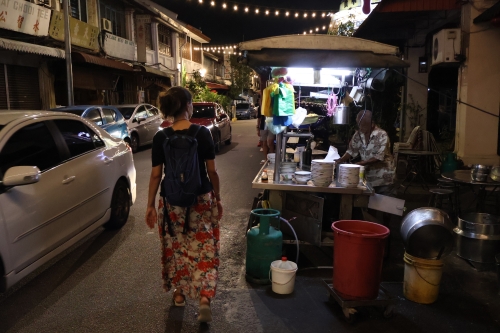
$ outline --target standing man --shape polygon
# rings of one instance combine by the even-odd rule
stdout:
[[[365,167],[365,178],[375,189],[377,193],[383,192],[387,186],[393,184],[394,169],[393,158],[390,152],[390,141],[387,133],[376,125],[372,118],[372,112],[368,110],[364,110],[357,113],[356,121],[358,125],[358,129],[355,133],[351,140],[347,152],[335,163],[342,163],[347,161],[360,155],[361,159],[357,164]]]
[[[268,128],[265,119],[267,117],[261,114],[261,108],[259,108],[258,111],[257,124],[256,129],[257,127],[257,134],[260,138],[261,143],[263,152],[265,157],[261,162],[261,164],[265,163],[268,153],[275,153],[275,146],[274,144],[275,136]]]

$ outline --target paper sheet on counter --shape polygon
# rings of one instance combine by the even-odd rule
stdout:
[[[340,155],[338,154],[338,150],[336,147],[332,146],[330,146],[329,149],[327,156],[324,159],[324,161],[333,161],[337,159],[340,159]]]

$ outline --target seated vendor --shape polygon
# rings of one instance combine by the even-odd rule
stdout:
[[[348,162],[351,158],[355,158],[360,154],[361,161],[356,164],[365,166],[365,179],[374,187],[381,187],[376,191],[380,193],[381,188],[392,184],[394,175],[393,158],[390,152],[390,142],[387,132],[376,126],[372,118],[372,112],[368,110],[358,112],[356,119],[358,125],[358,129],[349,143],[348,149],[344,155],[335,162],[340,163]]]

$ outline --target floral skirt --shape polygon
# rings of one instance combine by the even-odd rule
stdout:
[[[169,234],[167,226],[163,222],[163,198],[160,198],[158,213],[158,223],[162,249],[162,275],[164,288],[167,292],[173,288],[181,290],[184,295],[192,299],[197,299],[202,296],[212,299],[215,295],[218,276],[220,246],[218,211],[214,194],[211,192],[198,196],[198,203],[190,207],[189,226],[187,233],[183,233],[186,211],[185,207],[167,205],[172,227],[173,237]],[[167,228],[164,233],[163,228]]]

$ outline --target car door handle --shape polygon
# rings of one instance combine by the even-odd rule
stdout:
[[[113,158],[105,157],[104,159],[104,163],[107,164],[111,164],[109,163],[113,162]]]
[[[64,184],[68,184],[72,182],[76,179],[76,176],[72,176],[68,177],[65,177],[67,178],[63,179],[62,183]]]

